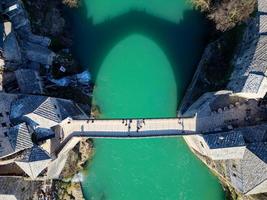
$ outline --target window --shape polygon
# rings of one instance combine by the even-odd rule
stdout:
[[[9,112],[6,112],[6,115],[9,115]]]
[[[237,174],[233,173],[233,176],[236,177],[236,175]]]
[[[234,164],[231,166],[234,168],[236,168],[236,165]]]
[[[3,113],[0,113],[0,117],[3,117]]]
[[[57,107],[58,106],[54,105],[54,108],[57,109]]]
[[[4,132],[4,136],[7,137],[8,137],[7,132]]]

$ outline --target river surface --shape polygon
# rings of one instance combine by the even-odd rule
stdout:
[[[72,26],[74,34],[74,52],[78,60],[91,71],[96,84],[93,102],[101,107],[101,118],[119,118],[174,117],[179,103],[185,90],[193,75],[196,65],[200,58],[205,44],[204,40],[207,35],[207,25],[203,17],[182,0],[84,0],[80,9],[71,11],[69,22]],[[182,138],[118,140],[99,139],[95,140],[96,153],[92,161],[87,167],[86,176],[82,186],[86,199],[91,200],[208,200],[224,200],[223,190],[216,177],[212,175],[209,171],[190,151]]]

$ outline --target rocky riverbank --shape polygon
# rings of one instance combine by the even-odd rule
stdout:
[[[69,153],[68,158],[64,167],[61,173],[61,180],[54,180],[53,183],[53,190],[55,193],[56,199],[73,200],[80,200],[84,199],[83,196],[81,185],[82,178],[82,174],[81,174],[84,169],[86,165],[92,158],[94,153],[93,143],[94,142],[90,139],[83,138]]]
[[[83,138],[69,153],[68,158],[66,162],[66,164],[61,173],[61,178],[65,180],[71,179],[77,174],[81,171],[84,170],[86,163],[92,159],[94,152],[93,143],[94,142],[90,139]]]
[[[53,184],[53,189],[55,192],[55,199],[60,200],[84,200],[83,194],[82,192],[81,183],[77,182],[68,182],[58,181],[54,181]]]

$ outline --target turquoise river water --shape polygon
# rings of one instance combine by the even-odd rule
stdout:
[[[207,23],[199,13],[195,11],[183,0],[83,0],[81,8],[71,11],[69,23],[73,26],[74,38],[74,53],[82,64],[89,67],[96,85],[93,102],[101,107],[101,118],[142,118],[175,117],[177,106],[193,74],[204,47],[207,34]],[[91,200],[218,200],[224,199],[224,193],[218,180],[209,171],[190,151],[182,138],[163,138],[159,139],[117,140],[99,139],[95,140],[96,153],[92,161],[88,166],[85,179],[82,185],[86,199]]]

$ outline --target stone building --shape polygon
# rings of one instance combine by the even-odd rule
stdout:
[[[255,20],[248,27],[243,39],[239,54],[234,62],[235,68],[227,88],[229,90],[206,93],[190,106],[181,118],[174,119],[172,123],[181,127],[182,131],[177,129],[171,130],[183,133],[185,125],[190,128],[190,136],[185,136],[185,140],[194,152],[218,165],[223,165],[223,170],[216,172],[240,192],[248,195],[267,192],[267,131],[267,105],[260,102],[267,92],[267,82],[266,78],[267,68],[267,20],[266,16],[267,10],[267,0],[258,0],[258,13]],[[69,151],[80,141],[81,137],[74,137],[65,133],[83,133],[87,130],[92,129],[88,124],[96,124],[93,119],[89,119],[80,106],[69,100],[28,94],[39,94],[43,92],[42,85],[39,75],[34,69],[41,65],[51,65],[55,54],[47,48],[50,42],[48,38],[35,35],[31,32],[30,23],[21,1],[15,0],[11,1],[2,1],[2,6],[5,14],[12,24],[12,29],[5,37],[3,45],[7,68],[16,63],[20,66],[19,70],[15,69],[14,73],[20,92],[28,95],[23,95],[0,93],[0,167],[17,167],[21,170],[20,175],[31,179],[44,178],[58,178],[65,164]],[[127,127],[122,119],[119,123],[122,128],[122,132],[128,136]],[[170,126],[170,120],[164,125],[161,121],[153,125],[159,127]],[[32,64],[26,70],[21,63],[25,63],[25,59]],[[113,133],[118,133],[118,128],[109,124]],[[75,82],[82,81],[77,76]],[[103,126],[107,126],[107,122],[101,122]],[[139,134],[138,129],[134,134]],[[103,134],[109,134],[106,130]]]
[[[8,18],[12,25],[11,31],[6,37],[4,41],[4,52],[6,59],[7,63],[15,64],[20,64],[28,60],[32,62],[36,62],[44,65],[51,66],[54,58],[56,54],[47,48],[50,44],[50,39],[46,37],[36,35],[32,33],[30,22],[26,10],[24,9],[22,1],[18,0],[9,1],[5,0],[6,1],[2,1],[3,12],[1,13]]]
[[[267,111],[265,106],[259,104],[258,99],[249,99],[239,96],[235,94],[230,91],[221,91],[213,93],[206,93],[190,106],[187,111],[183,115],[183,117],[196,117],[196,132],[201,133],[217,132],[220,131],[231,130],[235,128],[247,126],[251,124],[259,123],[267,119],[266,112]]]
[[[51,157],[48,155],[49,154],[35,144],[33,147],[25,150],[20,156],[20,157],[15,159],[15,163],[32,179],[36,179],[43,170],[45,170],[49,164],[51,160]]]
[[[5,122],[2,122],[2,127],[0,138],[0,167],[6,166],[17,165],[21,170],[25,172],[24,176],[28,176],[32,179],[36,179],[39,175],[46,176],[47,167],[49,167],[50,163],[58,157],[55,153],[61,148],[57,143],[53,142],[53,138],[61,138],[50,128],[60,123],[66,118],[79,119],[88,119],[88,117],[78,105],[71,101],[62,99],[41,96],[21,95],[15,95],[3,93],[0,93],[0,108],[10,109],[7,114]],[[1,113],[2,117],[5,117],[6,113]]]
[[[243,96],[247,98],[264,98],[267,88],[267,77],[266,79],[267,71],[267,53],[266,55],[267,47],[267,17],[266,13],[267,9],[266,7],[267,1],[265,0],[258,0],[258,12],[256,17],[254,21],[248,27],[243,37],[242,45],[241,46],[234,62],[235,69],[231,76],[230,81],[228,85],[228,89],[239,95]]]
[[[250,195],[267,192],[267,148],[266,144],[267,140],[267,125],[266,121],[267,111],[267,107],[266,103],[261,103],[267,92],[267,53],[267,0],[258,0],[258,12],[254,20],[247,26],[242,43],[236,58],[234,60],[235,67],[229,83],[227,87],[230,91],[221,91],[214,93],[209,93],[205,94],[190,107],[185,114],[185,116],[196,114],[199,126],[197,130],[203,134],[188,136],[184,137],[187,143],[194,152],[211,168],[238,191],[243,194]]]
[[[217,133],[213,134],[213,133],[201,136],[195,136],[193,144],[192,142],[191,144],[194,149],[200,152],[201,152],[201,154],[211,158],[213,160],[219,160],[238,159],[242,159],[246,148],[246,145],[243,137],[241,133],[236,131],[232,131],[232,132]]]

